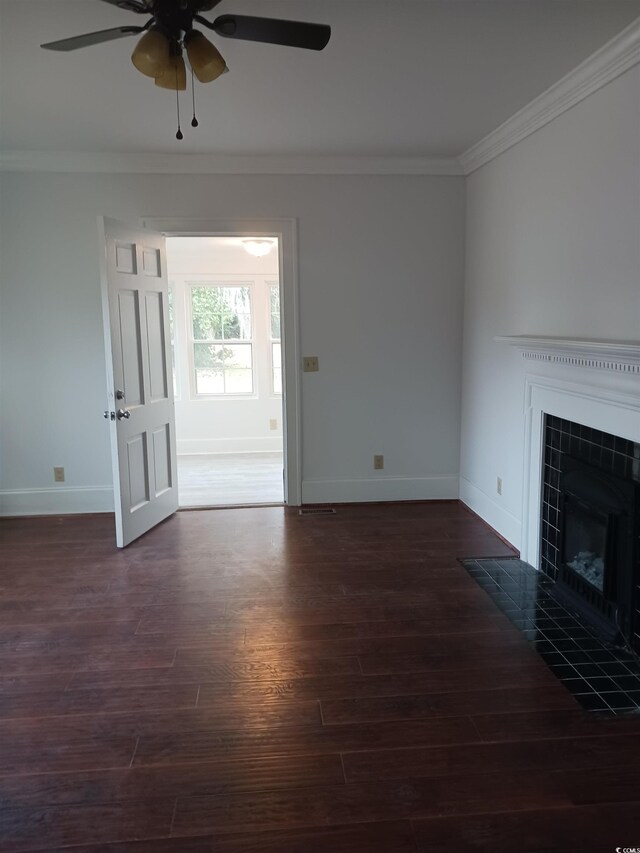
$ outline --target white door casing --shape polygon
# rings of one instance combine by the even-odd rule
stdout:
[[[300,345],[297,246],[297,221],[289,218],[259,219],[254,218],[232,219],[168,217],[143,217],[142,222],[145,226],[161,232],[166,236],[227,236],[272,238],[278,238],[282,329],[283,413],[284,474],[284,489],[285,503],[295,507],[302,503],[302,453],[301,428]]]
[[[162,235],[102,217],[99,222],[102,239],[102,262],[101,267],[104,327],[107,371],[108,409],[105,415],[108,419],[111,439],[117,546],[124,547],[176,511],[178,506],[175,423],[170,348],[165,243]]]

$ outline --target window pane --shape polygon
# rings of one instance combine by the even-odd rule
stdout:
[[[252,371],[249,369],[241,369],[232,368],[230,369],[225,369],[225,391],[229,394],[252,393],[253,389],[252,376]]]
[[[275,340],[279,340],[281,336],[280,318],[280,314],[271,314],[271,338]]]
[[[232,368],[252,369],[252,346],[249,344],[224,345],[223,352],[223,357],[225,369]]]
[[[281,358],[281,343],[272,343],[272,381],[273,393],[278,394],[282,394],[282,381]]]
[[[212,287],[199,286],[191,288],[193,328],[193,340],[239,340],[251,338],[251,295],[249,287]]]
[[[277,340],[281,338],[280,311],[280,301],[279,286],[270,285],[270,299],[271,321],[271,338]]]
[[[221,337],[221,306],[217,288],[201,287],[193,287],[191,291],[193,330],[193,337],[197,340],[215,339]]]
[[[222,370],[216,370],[196,369],[196,394],[220,394],[224,393],[224,376]]]
[[[225,357],[225,352],[227,348],[217,344],[197,343],[194,346],[194,362],[196,369],[201,368],[211,369],[214,368],[222,368]]]

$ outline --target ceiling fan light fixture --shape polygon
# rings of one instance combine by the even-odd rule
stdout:
[[[157,27],[153,27],[142,35],[135,47],[131,57],[132,62],[138,71],[144,75],[155,79],[163,73],[169,67],[170,53],[170,42],[166,35]]]
[[[181,55],[173,55],[168,58],[166,67],[162,74],[155,78],[155,85],[161,88],[177,91],[185,91],[187,87],[187,79],[185,62]]]
[[[198,80],[203,83],[212,82],[228,70],[224,59],[216,47],[199,31],[193,30],[185,36],[184,42],[191,67]]]
[[[270,253],[276,241],[269,239],[265,239],[253,238],[242,240],[244,249],[251,255],[255,257],[264,257]]]

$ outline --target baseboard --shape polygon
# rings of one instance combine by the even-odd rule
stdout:
[[[282,435],[260,437],[215,439],[182,440],[178,439],[176,445],[177,455],[197,455],[220,454],[283,452],[283,440]]]
[[[353,480],[302,480],[302,499],[304,504],[327,503],[355,503],[424,500],[458,499],[458,477],[408,478],[379,477]]]
[[[521,550],[522,525],[520,520],[502,507],[480,489],[464,477],[460,477],[460,487],[459,492],[460,500],[517,550]]]
[[[78,488],[61,486],[54,488],[10,490],[0,491],[0,516],[29,516],[98,513],[112,513],[114,509],[113,489],[111,486],[85,487]]]

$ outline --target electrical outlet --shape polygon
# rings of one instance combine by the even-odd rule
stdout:
[[[319,361],[318,357],[303,357],[303,372],[315,372],[319,371]]]
[[[278,426],[278,422],[276,418],[271,418],[269,421],[269,426],[270,430],[277,430]]]
[[[373,466],[374,470],[380,470],[384,469],[384,455],[374,455],[373,460]]]
[[[64,467],[53,467],[54,477],[54,482],[65,482],[65,472]]]
[[[496,490],[499,495],[502,495],[503,485],[502,479],[501,477],[497,477],[496,486]]]

